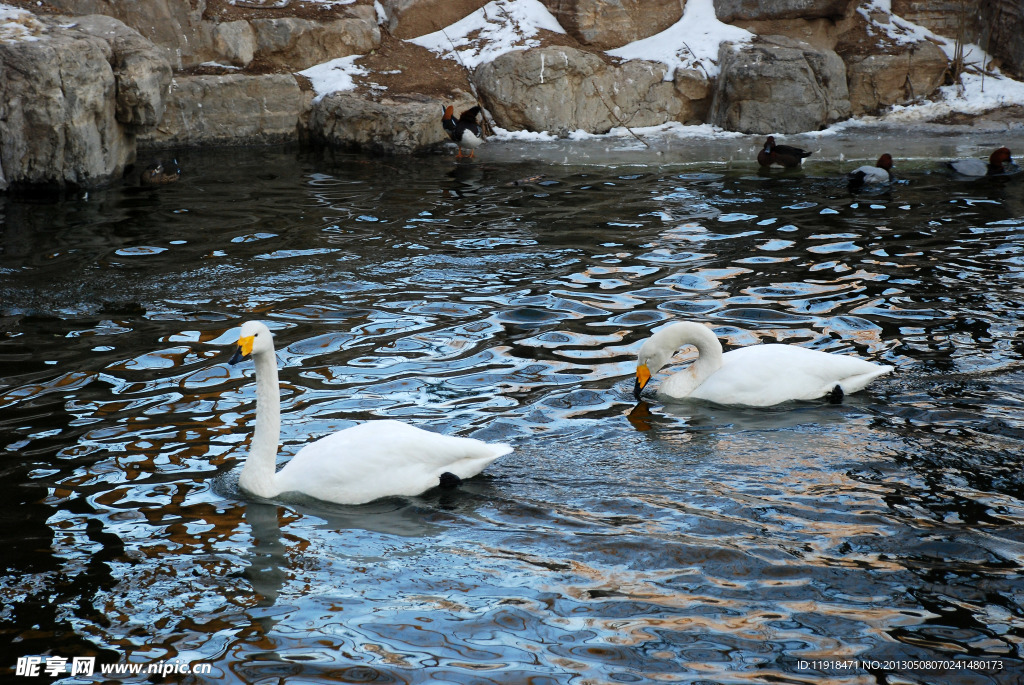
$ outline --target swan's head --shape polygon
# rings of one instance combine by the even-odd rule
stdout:
[[[654,374],[667,364],[676,350],[676,346],[669,343],[664,335],[659,335],[660,331],[643,343],[639,352],[636,373],[636,380],[633,392],[635,398],[639,401],[641,393]]]
[[[229,364],[235,364],[248,359],[252,356],[274,351],[272,335],[268,327],[262,323],[253,321],[243,324],[240,331],[238,346],[234,354],[229,361]]]

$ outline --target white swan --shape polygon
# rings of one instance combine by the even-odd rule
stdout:
[[[441,435],[394,420],[375,420],[342,430],[305,445],[280,471],[275,471],[280,432],[280,401],[277,363],[271,332],[263,323],[247,322],[242,326],[237,350],[228,363],[234,364],[251,357],[255,365],[256,385],[256,423],[249,454],[239,478],[239,486],[249,494],[270,499],[284,493],[301,493],[321,500],[344,504],[359,504],[387,496],[415,496],[442,484],[453,484],[477,474],[499,457],[513,451],[509,445],[489,444],[476,439]]]
[[[792,400],[811,400],[827,396],[837,401],[845,394],[861,390],[872,380],[893,370],[893,366],[879,365],[849,356],[826,353],[788,344],[760,344],[737,349],[724,354],[719,340],[707,326],[691,322],[678,322],[660,329],[644,342],[639,352],[634,393],[637,400],[653,374],[663,367],[682,345],[694,345],[698,350],[698,359],[687,368],[670,376],[660,384],[659,394],[672,399],[699,399],[726,405],[769,406]]]

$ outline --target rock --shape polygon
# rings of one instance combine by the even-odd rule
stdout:
[[[467,16],[484,6],[489,0],[383,0],[382,4],[387,20],[387,28],[392,36],[402,39],[414,38],[437,31]]]
[[[704,123],[709,109],[712,93],[712,85],[703,72],[693,69],[678,68],[675,73],[673,81],[681,107],[675,119],[685,124],[698,125]]]
[[[444,105],[453,104],[457,113],[474,106],[475,102],[468,96],[455,102],[445,102],[428,96],[415,94],[381,98],[377,100],[365,98],[353,92],[339,92],[324,97],[313,105],[308,124],[309,137],[312,141],[345,150],[357,150],[395,154],[408,154],[436,147],[449,140],[441,124]]]
[[[891,0],[891,12],[911,22],[923,26],[943,36],[956,37],[962,16],[965,24],[967,42],[976,42],[980,32],[979,17],[984,11],[985,7],[993,4],[992,0],[976,3],[981,8],[976,7],[965,13],[960,12],[965,8],[964,0]]]
[[[205,0],[147,0],[143,2],[136,0],[47,0],[49,4],[71,15],[100,14],[116,18],[155,44],[173,68],[180,69],[197,65],[205,59],[205,46],[201,29],[202,17],[206,4]]]
[[[272,64],[296,71],[337,58],[357,54],[365,54],[379,46],[381,38],[373,7],[366,5],[355,5],[350,8],[351,17],[327,22],[320,22],[295,18],[277,18],[257,19],[250,22],[256,34],[256,56]]]
[[[849,19],[816,18],[811,19],[735,20],[733,25],[760,36],[780,35],[792,39],[807,43],[819,49],[834,50],[841,34],[848,29]]]
[[[750,44],[722,44],[719,59],[721,74],[716,83],[709,117],[710,122],[728,130],[750,133],[794,133],[819,129],[830,123],[850,116],[850,104],[844,63],[836,52],[814,48],[810,45],[779,36],[763,38]]]
[[[858,0],[713,0],[717,18],[722,22],[731,23],[742,21],[759,21],[785,19],[812,19],[821,18],[836,19],[847,16],[852,12]]]
[[[1024,4],[1019,0],[988,0],[980,3],[979,16],[981,29],[978,41],[998,60],[1002,62],[1002,67],[1010,73],[1019,77],[1024,76],[1024,42],[1020,39],[1024,31]]]
[[[660,63],[637,60],[627,61],[618,66],[607,63],[595,54],[567,47],[545,47],[507,53],[477,68],[474,79],[487,106],[499,126],[512,130],[520,129],[565,133],[578,129],[601,134],[617,126],[641,127],[661,124],[668,121],[692,119],[700,104],[692,106],[687,91],[706,97],[706,92],[694,83],[702,79],[696,71],[679,76],[679,88],[671,81],[665,81],[666,67]]]
[[[679,0],[541,0],[566,31],[581,43],[602,50],[617,48],[630,42],[654,35],[670,27],[682,18],[684,1]]]
[[[303,93],[292,74],[275,74],[256,76],[232,74],[217,76],[177,76],[173,80],[163,119],[159,126],[138,136],[140,146],[165,147],[210,144],[266,144],[296,140],[299,123],[308,109],[310,94]]]
[[[123,24],[109,17],[93,16],[74,18],[54,16],[30,21],[35,33],[30,40],[9,40],[0,42],[0,163],[0,190],[14,184],[45,184],[60,187],[95,187],[121,174],[135,156],[135,131],[154,123],[163,111],[163,88],[170,75],[170,67],[153,45]]]
[[[257,45],[256,33],[248,21],[240,20],[221,23],[203,22],[204,30],[210,34],[209,40],[214,60],[235,66],[244,67],[252,62],[256,53]]]
[[[858,115],[876,111],[883,107],[895,104],[905,104],[930,95],[942,84],[949,64],[944,52],[929,40],[892,47],[869,55],[843,54],[847,67],[849,93],[852,115]]]
[[[75,21],[77,30],[105,39],[112,48],[112,65],[116,81],[116,116],[118,121],[137,127],[155,126],[162,119],[164,107],[163,99],[171,80],[171,69],[162,52],[140,34],[114,18],[102,15],[78,17]]]

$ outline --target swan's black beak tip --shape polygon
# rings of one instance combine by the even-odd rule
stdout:
[[[643,387],[638,379],[634,385],[633,391],[633,395],[635,399],[639,402],[641,398],[641,394],[643,389]]]
[[[249,359],[251,355],[244,355],[240,347],[235,349],[236,350],[232,356],[228,361],[229,365],[234,365],[241,362]]]

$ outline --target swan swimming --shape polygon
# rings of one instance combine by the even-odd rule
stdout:
[[[699,357],[687,368],[670,376],[661,383],[658,394],[669,398],[705,400],[725,405],[765,407],[792,400],[812,400],[827,396],[835,402],[846,394],[861,390],[877,377],[890,373],[894,368],[843,355],[827,353],[787,344],[761,344],[744,347],[724,353],[717,337],[708,326],[692,322],[677,322],[660,329],[644,342],[639,352],[634,395],[637,399],[654,374],[664,366],[682,345],[694,345]]]
[[[472,438],[446,436],[418,428],[396,420],[376,420],[352,426],[305,445],[277,472],[276,458],[280,436],[280,397],[277,363],[271,332],[262,322],[247,322],[241,328],[237,349],[228,364],[236,364],[251,357],[255,365],[256,389],[256,411],[255,428],[249,452],[238,480],[241,490],[258,497],[272,498],[284,493],[300,493],[325,501],[343,504],[358,504],[388,496],[415,496],[440,485],[450,485],[478,474],[499,457],[513,451],[509,445],[488,443]]]

